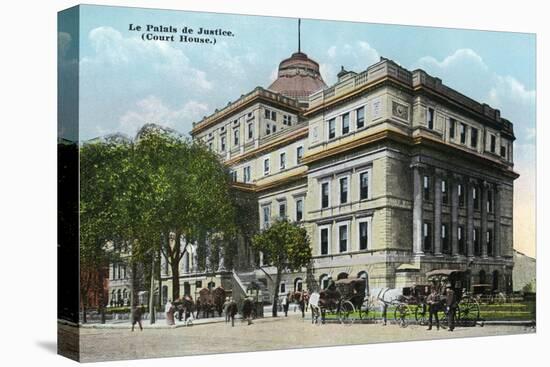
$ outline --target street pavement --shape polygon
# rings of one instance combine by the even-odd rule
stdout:
[[[313,325],[310,320],[301,318],[299,313],[289,313],[289,317],[266,318],[258,319],[251,325],[238,319],[234,328],[222,321],[204,325],[196,324],[190,327],[166,328],[148,328],[131,332],[129,328],[80,328],[80,345],[81,361],[85,362],[128,359],[179,356],[231,352],[237,352],[327,346],[437,339],[534,333],[534,328],[518,325],[488,325],[484,327],[457,327],[453,333],[444,329],[427,331],[425,326],[411,325],[404,328],[397,325],[365,324],[342,325],[338,324]],[[70,326],[61,326],[60,333],[70,333]]]

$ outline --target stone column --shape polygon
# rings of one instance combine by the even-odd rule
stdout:
[[[494,204],[493,202],[494,216],[494,251],[495,257],[500,258],[502,255],[501,244],[500,240],[501,222],[500,194],[500,185],[496,184],[494,187],[493,198]]]
[[[481,214],[481,243],[482,257],[484,258],[488,257],[487,238],[487,228],[488,230],[487,221],[487,205],[489,184],[485,181],[483,181],[481,187],[481,200],[480,204]]]
[[[474,223],[473,221],[474,217],[473,189],[477,185],[477,181],[470,178],[468,181],[467,189],[465,190],[467,205],[467,211],[466,246],[467,251],[466,252],[468,257],[474,257],[474,248],[473,235]]]
[[[426,167],[424,164],[419,163],[415,163],[410,166],[413,170],[413,254],[416,256],[420,256],[424,255],[423,246],[423,195],[422,176],[423,172]]]
[[[459,225],[458,218],[458,209],[459,205],[458,200],[458,185],[461,181],[462,177],[459,175],[454,174],[451,178],[453,180],[450,182],[451,198],[450,196],[451,204],[451,226],[450,230],[451,234],[451,253],[453,256],[458,255],[458,229]],[[463,232],[463,236],[465,235]]]
[[[185,273],[189,273],[190,268],[189,263],[189,252],[191,247],[189,246],[186,253],[184,254],[183,259],[183,272]]]
[[[197,244],[196,244],[192,246],[191,245],[192,251],[192,272],[196,273],[197,271],[198,273],[198,257]]]
[[[220,248],[218,249],[219,255],[219,260],[218,267],[217,271],[225,271],[224,254],[222,248]]]
[[[442,192],[441,188],[442,182],[442,176],[444,175],[444,171],[436,168],[434,176],[434,200],[433,204],[434,224],[434,253],[437,257],[442,255],[441,227],[442,223],[441,214],[442,210],[441,206],[442,200]]]

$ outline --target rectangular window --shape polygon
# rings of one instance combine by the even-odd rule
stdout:
[[[248,138],[249,140],[253,139],[254,135],[254,125],[253,123],[249,123],[248,126]]]
[[[446,180],[442,180],[441,183],[442,201],[443,204],[447,205],[449,201],[449,197],[447,187],[447,182]]]
[[[348,199],[348,178],[346,177],[340,179],[340,203],[343,204],[347,203]]]
[[[349,113],[346,113],[342,115],[342,135],[349,133],[349,117],[350,119]]]
[[[441,234],[442,252],[445,254],[450,254],[451,251],[449,243],[448,228],[449,228],[448,224],[442,224],[441,227]]]
[[[360,174],[360,198],[361,200],[370,198],[369,197],[369,172],[367,171]]]
[[[458,253],[462,255],[466,254],[465,253],[465,243],[464,228],[463,226],[459,226],[458,229],[457,238],[458,236]]]
[[[250,166],[247,166],[243,168],[243,181],[246,183],[250,182],[251,177],[250,176]]]
[[[220,148],[221,152],[224,152],[226,148],[226,138],[227,137],[223,136],[221,138],[221,143]]]
[[[296,202],[296,221],[301,221],[303,218],[303,199],[298,199]]]
[[[501,157],[506,158],[506,155],[507,151],[506,146],[502,145],[504,146],[501,146],[500,153]]]
[[[486,209],[489,213],[493,212],[493,192],[492,190],[488,190],[487,193],[487,198]]]
[[[239,129],[234,129],[233,134],[234,132],[234,145],[237,146],[239,145]]]
[[[291,126],[291,115],[283,115],[283,124],[289,126]]]
[[[466,143],[467,125],[463,123],[461,123],[460,126],[461,127],[460,134],[460,142],[461,144],[465,144]]]
[[[321,202],[321,207],[323,208],[327,208],[329,205],[329,184],[328,182],[324,182],[321,186],[321,197],[322,195]]]
[[[365,121],[365,108],[363,107],[359,107],[361,108],[356,109],[356,128],[359,129],[364,127]]]
[[[300,146],[296,148],[296,158],[297,160],[296,164],[298,164],[301,159],[302,159],[304,150],[303,146]]]
[[[270,224],[270,215],[271,217],[270,210],[270,206],[265,206],[263,207],[262,208],[263,216],[263,220],[264,228],[268,228]]]
[[[286,202],[280,202],[279,205],[279,218],[282,219],[286,218]]]
[[[276,133],[277,129],[277,125],[273,124],[272,129],[272,133]]]
[[[477,227],[473,229],[473,233],[474,251],[474,255],[476,256],[480,256],[481,254],[481,250],[479,234],[479,227],[478,229]]]
[[[453,139],[455,138],[456,121],[454,118],[450,118],[449,123],[449,137]]]
[[[231,177],[231,180],[234,182],[238,181],[237,180],[237,172],[232,170],[230,173]]]
[[[492,257],[493,255],[494,257],[493,238],[493,234],[491,229],[490,228],[487,232],[486,236],[487,246],[487,255]]]
[[[335,136],[335,130],[336,132],[335,125],[335,119],[333,118],[328,121],[328,137],[329,139],[333,139]]]
[[[490,135],[490,151],[493,153],[497,152],[496,151],[496,136],[494,135]]]
[[[424,252],[432,252],[432,224],[429,222],[424,222],[423,225],[424,248]]]
[[[462,184],[458,184],[457,188],[458,194],[458,200],[460,208],[465,206],[465,198],[464,194],[463,185]]]
[[[471,130],[471,146],[472,148],[476,148],[478,143],[478,129],[472,127]]]
[[[339,226],[339,251],[342,252],[346,252],[348,247],[348,226],[346,225],[343,225]]]
[[[269,123],[267,124],[266,125],[266,132],[265,130],[266,135],[269,135],[271,132],[271,127]]]
[[[328,228],[322,228],[320,231],[320,245],[321,255],[326,255],[328,254],[329,244],[329,232]]]
[[[265,115],[264,113],[265,119],[276,121],[276,112],[274,111],[268,110],[270,109],[265,109]]]
[[[270,163],[269,158],[265,158],[267,159],[264,159],[264,175],[268,175],[270,172]]]
[[[265,119],[271,119],[271,111],[267,109],[264,110],[264,115]]]
[[[424,176],[423,181],[423,192],[424,200],[428,201],[429,199],[430,201],[430,177],[428,176]]]
[[[280,169],[283,170],[286,168],[286,154],[287,153],[283,152],[281,153],[280,154]]]
[[[276,121],[277,121],[277,115],[275,111],[272,111],[271,114],[271,120]]]
[[[279,293],[281,294],[285,294],[286,292],[286,284],[283,282],[280,283],[280,288]]]
[[[366,222],[360,222],[359,225],[359,249],[362,250],[367,250],[368,248],[368,222],[364,221]]]
[[[472,191],[473,205],[475,210],[479,210],[480,209],[479,204],[478,190],[477,187],[474,186],[472,189]]]
[[[212,151],[213,147],[213,143],[211,141],[208,145],[209,150]]]
[[[428,108],[427,120],[427,124],[428,128],[433,130],[434,128],[434,122],[435,112],[433,108]]]

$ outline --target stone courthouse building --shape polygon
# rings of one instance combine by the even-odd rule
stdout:
[[[327,87],[320,73],[319,64],[300,51],[280,63],[277,79],[267,88],[258,87],[194,124],[191,133],[193,139],[202,141],[231,168],[236,187],[256,197],[260,228],[266,228],[279,216],[304,224],[310,236],[313,256],[312,266],[300,272],[284,274],[280,293],[308,286],[325,287],[329,279],[357,276],[367,277],[369,287],[397,287],[425,282],[425,272],[439,268],[466,269],[470,271],[470,284],[488,283],[502,290],[511,289],[513,261],[513,182],[519,176],[513,170],[513,124],[499,115],[500,111],[470,98],[447,86],[438,78],[419,70],[410,71],[385,58],[361,71],[347,71],[342,67],[335,84]],[[245,249],[246,257],[240,256],[240,261],[249,262],[250,274],[267,284],[275,269],[264,266],[262,256],[257,260]]]

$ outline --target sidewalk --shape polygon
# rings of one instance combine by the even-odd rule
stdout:
[[[175,325],[166,325],[166,319],[158,319],[155,324],[150,324],[148,319],[142,319],[142,325],[144,329],[171,329],[191,326],[202,325],[225,322],[225,316],[217,317],[194,319],[191,324],[187,324],[183,321],[175,320]],[[103,324],[99,323],[93,323],[79,324],[79,327],[91,329],[131,329],[131,324],[129,320],[124,320],[122,321],[114,321]],[[264,318],[272,318],[271,306],[264,306]],[[289,312],[289,316],[298,315],[301,317],[301,313],[297,312]],[[241,316],[238,313],[235,318],[237,320],[242,320]],[[71,324],[59,319],[59,323]],[[284,316],[284,313],[278,312],[279,317]],[[136,323],[135,328],[139,329],[139,327]]]

